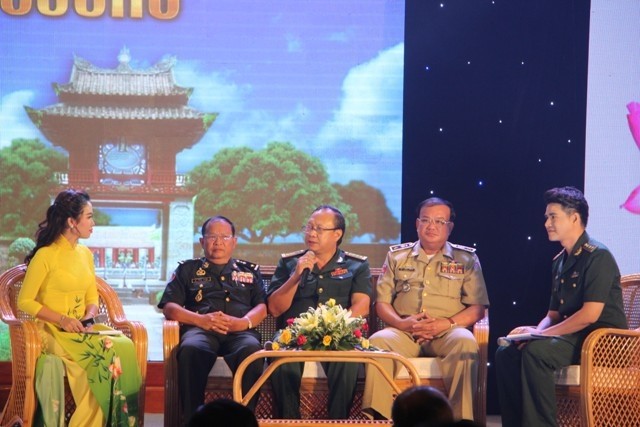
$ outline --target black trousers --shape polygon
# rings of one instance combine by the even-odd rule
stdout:
[[[330,419],[345,419],[349,417],[349,413],[354,399],[359,365],[358,363],[326,362],[321,364],[327,376],[329,392],[328,410]],[[288,419],[301,419],[300,408],[300,388],[304,363],[288,363],[278,367],[271,377],[271,382],[279,418]]]
[[[183,332],[177,353],[179,390],[183,413],[183,422],[187,423],[193,414],[204,401],[204,392],[206,387],[208,375],[218,356],[222,356],[234,375],[238,366],[248,356],[262,349],[260,342],[260,334],[254,330],[231,333],[227,335],[223,335],[193,327]],[[242,386],[243,393],[246,393],[262,374],[264,366],[264,360],[260,359],[252,363],[247,369],[243,377]],[[247,406],[254,411],[260,395],[256,394]]]
[[[495,357],[498,390],[502,419],[502,426],[507,427],[535,427],[556,426],[557,410],[555,388],[555,370],[570,365],[579,363],[581,347],[585,337],[581,334],[569,334],[559,338],[536,340],[530,342],[521,349],[514,345],[498,348]]]

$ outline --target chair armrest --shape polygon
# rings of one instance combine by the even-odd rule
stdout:
[[[36,407],[35,380],[35,368],[37,360],[42,351],[42,340],[36,322],[32,320],[4,319],[9,328],[12,356],[12,388],[7,407],[12,413],[2,414],[6,417],[14,415],[21,417],[23,421],[28,423],[32,422]]]
[[[473,325],[473,333],[479,347],[479,357],[477,393],[474,400],[475,410],[475,421],[483,425],[486,423],[486,394],[487,390],[488,362],[489,330],[489,311],[485,308],[485,316]]]
[[[179,342],[179,322],[172,320],[163,320],[163,356],[165,360],[171,357],[173,350]]]
[[[637,403],[640,399],[640,338],[640,330],[632,330],[608,328],[594,330],[583,343],[580,369],[581,395],[581,412],[588,425],[638,425],[640,421],[640,413],[637,409]]]
[[[179,322],[172,320],[163,320],[163,347],[164,367],[165,381],[164,426],[169,427],[180,425],[181,411],[179,407],[180,403],[178,387],[177,368],[176,352],[179,341]]]

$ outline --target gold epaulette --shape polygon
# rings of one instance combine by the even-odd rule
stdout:
[[[300,249],[302,250],[293,251],[295,252],[285,253],[281,254],[282,259],[283,258],[287,258],[303,254],[308,250],[306,249]]]
[[[259,265],[245,260],[235,259],[235,261],[237,264],[241,264],[246,266],[250,268],[250,269],[257,270],[259,269]]]
[[[405,243],[402,243],[390,246],[390,252],[394,252],[405,249],[413,247],[413,245],[416,243],[414,242],[409,242]]]
[[[367,256],[357,254],[350,252],[344,251],[346,252],[344,252],[346,256],[354,258],[362,261],[366,261],[367,260]]]
[[[473,253],[477,250],[474,248],[462,245],[456,244],[452,244],[451,242],[451,245],[453,248],[469,252]]]

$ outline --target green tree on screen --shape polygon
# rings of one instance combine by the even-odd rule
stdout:
[[[222,214],[233,220],[237,227],[237,235],[250,242],[272,242],[277,236],[284,237],[300,232],[300,227],[305,224],[312,210],[320,204],[330,204],[339,208],[345,216],[348,229],[346,239],[358,232],[359,226],[358,218],[349,205],[343,201],[335,187],[329,183],[327,171],[320,160],[296,149],[292,144],[285,142],[270,142],[265,149],[257,151],[246,147],[222,149],[210,160],[202,163],[190,172],[190,183],[197,192],[195,206],[195,223],[200,224],[211,215]]]
[[[53,180],[54,172],[66,171],[68,167],[67,157],[58,151],[48,147],[37,139],[30,140],[24,139],[17,139],[12,141],[11,145],[0,150],[0,236],[10,239],[27,236],[33,236],[37,228],[38,223],[44,219],[45,213],[51,202],[50,195],[51,190],[55,184]]]
[[[35,246],[35,242],[31,238],[25,237],[21,237],[16,239],[10,244],[8,249],[9,261],[10,265],[15,264],[22,263],[25,257]]]
[[[375,242],[388,241],[393,241],[398,239],[400,231],[400,224],[388,208],[386,200],[383,194],[379,189],[375,188],[360,180],[350,181],[347,185],[333,184],[343,200],[348,201],[351,206],[354,213],[358,215],[360,226],[359,232],[356,236],[367,234],[371,234]]]

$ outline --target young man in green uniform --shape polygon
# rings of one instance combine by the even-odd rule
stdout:
[[[598,328],[628,328],[623,308],[619,269],[613,256],[604,245],[590,238],[586,231],[588,216],[588,204],[581,191],[573,187],[549,189],[544,196],[546,204],[545,225],[550,241],[558,241],[564,249],[553,259],[551,299],[548,312],[536,327],[518,327],[511,333],[532,333],[557,337],[518,343],[497,349],[495,360],[503,427],[533,427],[556,426],[557,409],[555,392],[554,371],[560,368],[578,363],[583,342],[589,333]]]
[[[314,211],[303,229],[306,249],[283,255],[279,262],[267,292],[267,303],[269,313],[276,317],[276,326],[281,329],[287,326],[287,319],[296,317],[321,303],[325,303],[332,298],[344,308],[351,310],[353,316],[368,316],[370,301],[370,269],[366,257],[343,251],[339,247],[345,232],[345,220],[341,212],[335,207],[324,205]],[[332,363],[322,363],[329,385],[329,418],[334,419],[344,419],[348,418],[355,391],[358,367],[356,363]],[[300,389],[303,364],[287,363],[277,369],[271,379],[279,417],[289,419],[300,419]]]

